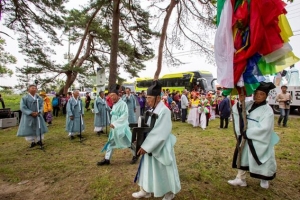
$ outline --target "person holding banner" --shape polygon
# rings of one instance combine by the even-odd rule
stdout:
[[[262,81],[254,94],[254,101],[246,102],[245,108],[246,110],[248,127],[246,131],[243,131],[244,126],[242,114],[242,110],[240,102],[236,103],[232,108],[236,135],[238,142],[237,147],[240,147],[242,142],[242,138],[246,139],[244,146],[241,150],[241,157],[238,156],[239,152],[238,148],[235,149],[233,158],[232,167],[239,169],[236,178],[228,181],[229,184],[235,186],[247,186],[246,179],[246,171],[250,171],[250,176],[254,178],[260,179],[260,186],[265,189],[269,188],[269,180],[273,180],[276,175],[276,164],[274,146],[279,142],[279,138],[274,131],[274,114],[272,108],[268,105],[266,101],[269,91],[275,88],[274,84],[270,82],[266,83]],[[243,101],[246,96],[240,95],[238,100]],[[238,167],[238,162],[240,162],[240,167]]]
[[[177,193],[181,190],[181,186],[178,172],[174,150],[174,146],[176,142],[176,137],[171,133],[172,127],[171,115],[170,111],[161,100],[160,94],[161,92],[161,86],[158,81],[154,81],[147,91],[147,103],[152,109],[153,113],[157,114],[158,116],[152,129],[148,134],[138,151],[138,155],[143,155],[141,159],[137,174],[135,179],[140,187],[140,191],[132,194],[133,198],[150,198],[152,193],[154,193],[154,197],[159,197],[164,196],[163,200],[170,200],[174,198]]]
[[[42,144],[42,139],[44,139],[44,134],[49,131],[48,130],[48,129],[43,118],[42,111],[43,113],[43,99],[35,93],[38,91],[36,85],[31,84],[33,85],[29,85],[28,90],[28,94],[23,97],[22,98],[20,104],[20,110],[22,111],[22,115],[19,127],[17,134],[18,137],[24,137],[27,141],[31,142],[30,148],[34,148],[37,144],[40,145]]]
[[[83,118],[84,112],[82,100],[79,97],[79,90],[74,90],[73,93],[72,97],[68,100],[66,108],[66,113],[67,111],[66,118],[66,131],[68,132],[68,136],[69,136],[72,141],[76,132],[79,133],[80,138],[81,136],[82,131],[84,131],[85,127]]]

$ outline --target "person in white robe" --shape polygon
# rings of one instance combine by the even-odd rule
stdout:
[[[22,97],[20,104],[20,110],[22,111],[22,115],[17,134],[18,137],[25,137],[26,141],[27,141],[31,142],[30,147],[31,148],[32,148],[37,145],[37,144],[42,146],[42,141],[44,138],[44,134],[48,132],[48,129],[45,122],[43,118],[43,99],[35,93],[38,91],[36,85],[29,85],[28,90],[28,94]]]
[[[96,132],[99,136],[101,133],[105,133],[103,132],[103,128],[104,128],[110,124],[110,120],[109,111],[111,110],[109,106],[107,105],[105,97],[104,91],[100,91],[99,93],[99,97],[97,97],[94,103],[94,107],[93,111],[95,115],[94,120],[94,132]]]
[[[134,164],[138,159],[135,152],[131,147],[132,134],[129,127],[128,118],[128,108],[126,103],[120,98],[118,94],[119,94],[120,85],[116,84],[111,86],[110,91],[109,97],[110,97],[113,103],[113,106],[111,112],[111,116],[110,131],[108,140],[101,151],[102,152],[106,151],[105,154],[104,159],[98,162],[97,163],[98,166],[109,165],[112,157],[113,151],[115,149],[122,149],[126,148],[130,149],[133,155],[132,161],[129,163]]]
[[[247,124],[247,129],[244,133],[243,128],[242,118],[242,110],[241,105],[239,102],[233,106],[234,123],[239,145],[241,145],[242,136],[245,140],[245,145],[241,153],[240,167],[238,168],[238,172],[236,178],[227,182],[231,185],[238,186],[247,186],[246,180],[246,171],[250,171],[250,176],[261,180],[260,182],[260,186],[265,189],[269,188],[269,180],[273,180],[276,175],[276,162],[275,158],[274,145],[278,143],[279,138],[274,131],[274,116],[272,108],[266,103],[269,91],[277,86],[270,82],[269,83],[261,82],[259,87],[256,90],[254,96],[254,101],[246,102]],[[234,153],[232,165],[233,168],[237,168],[238,158],[238,149],[236,148]],[[240,95],[238,99],[243,100],[245,96]]]
[[[136,178],[137,183],[140,187],[140,191],[132,194],[133,198],[150,198],[152,193],[154,193],[154,197],[160,197],[164,196],[163,200],[170,200],[174,198],[177,193],[181,190],[181,186],[178,172],[174,150],[174,146],[176,142],[176,137],[171,132],[172,128],[172,124],[170,111],[161,100],[160,94],[161,86],[158,81],[154,81],[153,85],[148,88],[147,93],[147,103],[158,116],[153,128],[149,133],[139,149],[138,154],[143,155],[141,159]]]

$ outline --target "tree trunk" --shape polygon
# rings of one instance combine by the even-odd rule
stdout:
[[[117,77],[117,71],[118,65],[117,67],[118,49],[119,30],[120,14],[120,10],[119,8],[120,0],[113,0],[113,16],[112,27],[111,46],[110,63],[109,70],[110,68],[109,77],[109,82],[108,84],[109,86],[116,83]]]
[[[94,37],[90,34],[90,30],[89,29],[92,22],[101,8],[103,4],[101,4],[100,3],[99,8],[97,8],[89,20],[87,24],[82,38],[78,49],[76,54],[74,58],[70,63],[69,61],[70,67],[69,65],[70,69],[73,69],[75,67],[81,67],[81,66],[85,60],[86,59],[90,56],[91,45],[93,38]],[[69,87],[73,84],[77,77],[78,72],[68,70],[66,73],[67,77],[66,81],[65,86],[60,89],[59,94],[67,94]],[[85,54],[78,60],[80,54],[84,45],[84,42],[87,36],[89,37],[88,40],[86,47],[87,48]]]
[[[66,80],[65,86],[60,90],[59,94],[67,94],[68,90],[72,84],[73,84],[77,77],[78,73],[79,72],[71,71],[70,70],[66,72],[67,79]],[[82,66],[83,62],[90,56],[91,48],[91,44],[93,40],[94,36],[90,34],[89,33],[88,38],[87,45],[85,54],[76,62],[75,66],[79,67]]]
[[[152,80],[158,80],[162,67],[162,63],[163,51],[165,39],[166,39],[167,29],[170,17],[172,13],[173,9],[176,5],[179,2],[175,0],[171,0],[171,2],[168,7],[167,9],[167,13],[164,20],[161,36],[159,44],[158,55],[157,65],[157,69],[154,75],[154,79]]]
[[[74,82],[76,80],[77,76],[78,73],[76,72],[68,71],[66,74],[67,78],[65,84],[65,86],[60,89],[59,94],[62,95],[60,94],[64,94],[66,95],[68,91],[68,90]]]

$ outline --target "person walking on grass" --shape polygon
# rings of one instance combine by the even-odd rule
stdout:
[[[136,181],[140,187],[140,191],[133,193],[131,197],[138,198],[150,198],[152,193],[154,193],[154,197],[160,197],[164,196],[163,200],[170,200],[174,199],[176,194],[181,190],[181,186],[175,157],[174,146],[176,142],[176,137],[171,133],[172,129],[171,113],[161,100],[160,94],[161,92],[161,86],[158,81],[154,81],[147,91],[147,103],[152,108],[152,112],[158,115],[157,119],[152,130],[148,134],[146,138],[139,149],[138,154],[142,156],[136,177]]]
[[[275,88],[274,84],[270,82],[266,83],[262,81],[254,94],[254,101],[246,102],[247,122],[247,131],[243,131],[244,127],[241,104],[237,102],[233,107],[233,112],[235,129],[238,139],[238,145],[240,146],[243,137],[245,141],[241,154],[241,160],[239,160],[238,152],[238,148],[235,149],[233,158],[232,167],[238,169],[238,172],[236,178],[228,181],[229,184],[235,186],[247,186],[246,179],[246,171],[250,171],[250,176],[254,178],[260,179],[260,186],[265,189],[269,188],[269,181],[274,179],[276,175],[276,164],[274,146],[279,142],[279,138],[274,131],[274,114],[272,108],[268,105],[266,101],[269,91]],[[240,95],[239,98],[241,101],[245,99],[245,96]],[[238,164],[240,161],[240,167],[238,168]]]
[[[68,132],[68,136],[69,136],[72,141],[74,138],[75,133],[80,133],[84,131],[85,127],[84,121],[83,118],[84,112],[83,105],[82,101],[79,96],[79,90],[75,90],[73,93],[72,97],[68,100],[66,110],[67,114],[66,115],[66,131]]]
[[[287,86],[286,87],[285,85],[281,86],[281,90],[283,91],[276,96],[276,101],[279,102],[280,116],[277,123],[279,127],[281,125],[282,119],[283,121],[283,127],[287,127],[287,123],[290,111],[290,105],[292,102],[292,97],[290,93],[288,92],[287,91]]]
[[[36,94],[37,90],[36,85],[29,85],[28,90],[28,94],[22,97],[20,104],[20,110],[22,111],[22,115],[17,134],[18,137],[25,137],[26,141],[30,141],[30,148],[32,148],[37,145],[41,145],[42,141],[44,138],[44,134],[48,132],[48,129],[43,118],[42,111],[43,113],[43,99],[39,96]]]
[[[109,165],[110,163],[114,148],[115,149],[119,149],[130,148],[131,151],[133,155],[133,157],[131,163],[132,164],[136,163],[138,159],[134,150],[129,147],[131,147],[132,134],[129,127],[128,118],[128,109],[127,104],[123,101],[119,95],[119,93],[120,85],[114,84],[116,85],[112,85],[109,92],[110,92],[109,96],[113,103],[113,105],[111,113],[111,117],[110,130],[109,137],[107,142],[104,146],[101,152],[106,151],[105,154],[104,159],[98,162],[97,163],[98,166]]]

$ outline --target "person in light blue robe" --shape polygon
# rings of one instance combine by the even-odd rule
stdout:
[[[246,171],[250,171],[250,176],[261,180],[260,186],[265,189],[269,188],[269,180],[273,180],[276,175],[276,164],[274,147],[280,139],[274,131],[274,114],[272,108],[266,103],[266,99],[270,90],[276,87],[273,83],[269,83],[261,82],[259,87],[256,90],[254,96],[254,101],[246,102],[247,124],[247,128],[246,132],[243,132],[243,124],[241,124],[242,110],[239,102],[233,106],[233,112],[235,129],[240,146],[242,138],[243,136],[245,139],[245,145],[241,153],[240,167],[238,168],[238,149],[236,147],[233,158],[232,167],[238,169],[238,174],[234,180],[229,180],[228,183],[235,186],[247,186],[246,179]],[[245,97],[240,94],[239,99],[243,100]]]
[[[127,93],[122,96],[122,100],[127,104],[128,110],[128,122],[131,123],[136,123],[136,113],[135,115],[136,109],[136,100],[135,96],[131,94],[131,90],[130,88],[126,88],[125,92]]]
[[[79,96],[79,91],[77,90],[76,89],[73,93],[72,97],[68,100],[66,108],[66,113],[67,111],[66,118],[66,131],[67,131],[70,138],[70,139],[74,139],[75,132],[76,133],[81,133],[84,131],[85,127],[84,121],[83,118],[84,112],[83,105],[82,101]]]
[[[127,105],[118,95],[120,86],[116,84],[111,86],[110,91],[109,97],[110,97],[113,103],[113,106],[111,112],[111,117],[110,130],[109,137],[107,142],[104,146],[101,152],[102,152],[106,151],[104,159],[98,162],[97,163],[98,166],[107,165],[109,165],[113,152],[114,149],[119,149],[130,148],[133,155],[133,159],[135,157],[135,153],[131,148],[132,133],[131,133],[128,122],[128,109]]]
[[[37,145],[35,144],[41,145],[42,141],[44,138],[44,134],[48,132],[48,129],[43,118],[43,100],[40,96],[36,95],[37,89],[35,85],[30,85],[28,88],[28,94],[22,97],[20,104],[20,110],[22,111],[22,115],[17,134],[18,137],[25,137],[26,140],[31,142],[30,148],[31,148]]]
[[[94,111],[95,115],[94,120],[94,132],[98,132],[97,133],[99,136],[102,132],[103,134],[103,128],[109,125],[110,123],[110,117],[108,111],[110,111],[111,110],[109,106],[107,105],[104,92],[102,91],[99,92],[99,97],[97,97],[94,103]]]
[[[138,154],[143,155],[141,159],[139,168],[135,179],[140,187],[140,191],[132,194],[133,198],[150,198],[152,193],[154,193],[154,197],[160,197],[164,196],[163,200],[170,200],[174,198],[177,193],[181,190],[181,186],[178,172],[174,150],[174,146],[176,142],[176,137],[171,133],[172,127],[171,114],[169,109],[165,106],[160,97],[161,85],[156,81],[154,81],[153,85],[148,88],[147,93],[147,103],[158,116],[153,128],[149,133],[139,149]]]

